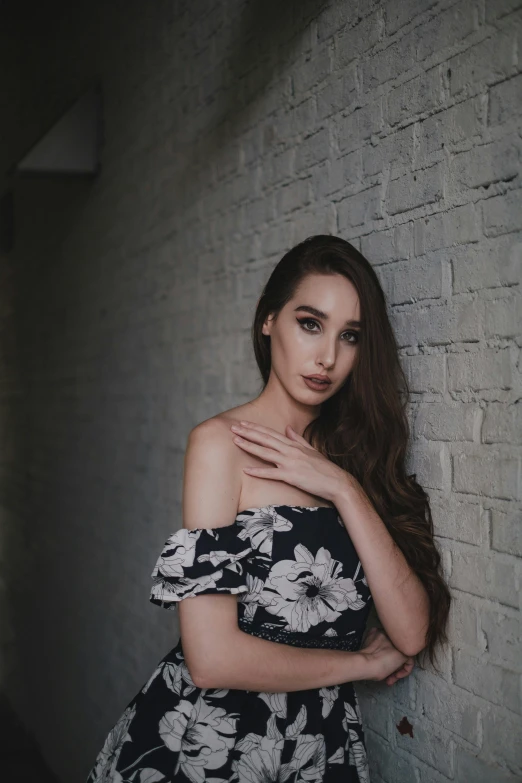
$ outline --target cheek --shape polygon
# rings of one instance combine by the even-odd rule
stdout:
[[[352,347],[346,349],[346,350],[342,365],[345,372],[347,375],[351,371],[356,361],[358,353],[356,348],[350,348]]]
[[[294,365],[299,364],[302,358],[307,358],[312,350],[311,341],[306,339],[306,334],[305,336],[300,329],[290,334],[279,341],[279,347],[281,354],[289,364]]]

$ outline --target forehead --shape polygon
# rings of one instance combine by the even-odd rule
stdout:
[[[360,317],[359,298],[356,288],[350,280],[343,275],[337,274],[328,275],[316,274],[309,274],[301,281],[288,305],[293,308],[297,305],[305,304],[313,306],[332,316],[356,318]]]

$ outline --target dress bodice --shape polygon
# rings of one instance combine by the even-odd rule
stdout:
[[[173,609],[179,600],[204,593],[238,593],[238,625],[246,632],[271,640],[300,646],[350,650],[359,649],[371,604],[371,595],[360,560],[337,509],[329,506],[269,505],[244,509],[238,514],[232,524],[213,528],[180,529],[169,537],[154,569],[151,602]]]

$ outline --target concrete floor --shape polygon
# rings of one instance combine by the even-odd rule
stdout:
[[[49,772],[35,743],[27,733],[10,706],[4,695],[0,694],[0,778],[3,783],[60,783],[57,779]]]

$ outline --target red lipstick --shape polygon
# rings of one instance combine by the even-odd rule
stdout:
[[[312,389],[316,391],[323,391],[327,389],[331,383],[330,378],[326,375],[315,375],[311,376],[302,376],[307,386]]]

